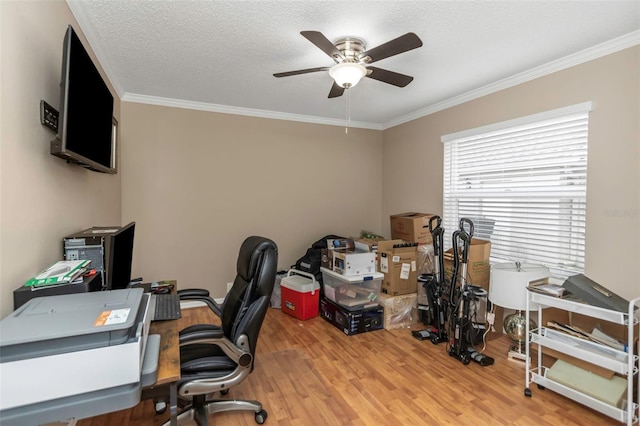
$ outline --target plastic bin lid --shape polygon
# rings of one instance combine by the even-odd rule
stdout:
[[[357,275],[353,275],[349,276],[340,274],[323,267],[321,267],[321,272],[330,276],[337,279],[348,282],[353,283],[359,283],[363,281],[382,279],[384,276],[384,274],[380,272],[376,272],[368,274]]]

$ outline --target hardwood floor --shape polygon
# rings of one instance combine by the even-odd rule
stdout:
[[[524,397],[525,363],[507,359],[508,339],[503,337],[489,342],[485,353],[495,358],[495,364],[486,368],[473,363],[465,366],[447,354],[446,344],[434,345],[429,341],[419,341],[412,337],[409,329],[375,331],[348,337],[320,317],[302,321],[274,309],[269,309],[259,339],[254,371],[245,382],[231,391],[230,396],[239,399],[256,399],[262,402],[268,413],[267,425],[556,425],[617,425],[622,424],[548,390],[539,390],[534,384],[531,398]],[[168,419],[168,414],[156,415],[151,401],[144,401],[132,409],[80,421],[77,425],[86,426],[139,425],[146,426],[161,424]],[[219,413],[211,417],[211,425],[256,425],[253,414],[245,412]]]

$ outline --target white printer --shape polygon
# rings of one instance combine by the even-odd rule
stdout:
[[[71,294],[34,298],[5,318],[0,323],[0,422],[4,424],[38,424],[84,418],[135,406],[140,401],[141,387],[153,384],[156,378],[160,340],[158,335],[148,337],[151,314],[149,310],[149,297],[141,288]]]

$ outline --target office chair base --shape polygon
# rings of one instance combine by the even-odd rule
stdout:
[[[208,425],[208,418],[211,414],[228,411],[253,411],[256,423],[263,424],[266,420],[267,416],[267,412],[262,408],[262,404],[258,401],[230,400],[210,400],[203,406],[198,404],[197,406],[192,405],[186,410],[177,415],[177,421],[178,425],[184,425],[196,423],[199,426],[204,426]],[[171,421],[166,421],[165,426],[169,425]]]

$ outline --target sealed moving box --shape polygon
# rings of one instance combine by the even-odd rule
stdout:
[[[469,255],[467,269],[467,284],[471,284],[479,286],[488,291],[490,279],[490,259],[491,243],[488,241],[472,238],[469,248]],[[453,249],[449,249],[444,254],[445,274],[447,279],[450,281],[454,266],[453,261]],[[462,255],[461,250],[459,250],[459,255]]]
[[[416,242],[420,244],[432,244],[432,237],[429,228],[429,220],[435,215],[427,213],[408,212],[408,213],[395,214],[390,216],[391,236],[392,239],[401,239],[410,242]]]
[[[380,271],[385,275],[382,284],[382,292],[393,296],[412,293],[416,293],[417,289],[417,243],[408,243],[402,240],[388,240],[378,242],[378,253],[380,260]]]

